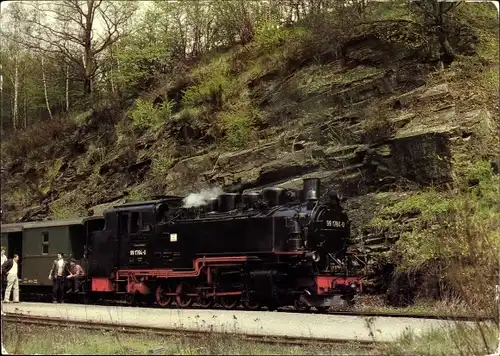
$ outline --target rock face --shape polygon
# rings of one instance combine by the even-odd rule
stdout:
[[[212,153],[179,161],[172,169],[167,178],[170,187],[168,193],[183,194],[195,187],[206,185],[218,185],[227,188],[238,186],[242,189],[249,188],[260,188],[270,185],[292,186],[291,182],[296,180],[298,188],[302,178],[317,175],[322,176],[324,185],[335,189],[347,196],[357,196],[380,190],[384,185],[397,183],[402,180],[410,181],[422,187],[439,185],[453,181],[453,158],[458,144],[462,145],[468,141],[473,131],[478,139],[485,141],[495,135],[488,111],[480,110],[452,116],[450,124],[431,127],[412,126],[411,120],[391,137],[380,143],[369,145],[361,143],[348,145],[330,144],[322,145],[315,141],[302,141],[298,151],[294,150],[292,145],[281,145],[277,142],[271,142],[252,149],[223,154],[216,158]],[[449,119],[450,112],[440,113],[443,118]],[[432,116],[433,120],[440,121]]]
[[[387,192],[383,199],[400,199],[399,187],[415,189],[453,183],[458,168],[477,153],[486,151],[499,136],[491,114],[484,108],[463,112],[448,83],[429,85],[428,75],[433,69],[434,54],[428,52],[428,39],[420,37],[419,31],[404,31],[412,23],[380,23],[367,34],[362,25],[352,31],[360,31],[339,48],[335,48],[286,73],[276,68],[243,85],[243,89],[249,91],[252,105],[260,110],[262,118],[253,148],[230,152],[212,144],[176,144],[176,136],[188,136],[179,120],[156,131],[138,134],[125,124],[121,127],[111,118],[121,116],[112,110],[88,113],[88,120],[76,131],[46,149],[51,159],[44,161],[17,158],[2,167],[2,186],[3,222],[45,219],[49,216],[58,218],[60,212],[75,202],[80,205],[78,210],[67,211],[62,215],[87,213],[102,214],[104,209],[129,200],[142,200],[165,194],[184,195],[211,186],[218,186],[229,192],[275,185],[290,188],[301,188],[303,178],[317,177],[322,179],[322,191],[335,190],[347,198],[346,204],[353,229],[353,241],[366,253],[388,251],[391,243],[398,236],[390,236],[381,229],[367,228],[367,224],[381,206],[376,194]],[[408,217],[401,225],[402,232],[407,226]],[[219,113],[214,109],[213,120]],[[173,96],[183,97],[181,91]]]

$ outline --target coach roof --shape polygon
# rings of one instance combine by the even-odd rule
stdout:
[[[102,218],[101,216],[93,216],[91,217],[83,217],[70,219],[58,220],[51,220],[37,221],[25,222],[6,224],[2,224],[0,227],[1,233],[16,232],[21,231],[25,229],[40,228],[48,228],[52,227],[65,226],[80,225],[84,223],[85,221]]]

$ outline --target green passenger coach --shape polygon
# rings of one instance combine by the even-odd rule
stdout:
[[[55,220],[19,223],[1,225],[1,243],[6,249],[7,257],[11,258],[14,254],[18,254],[20,258],[19,270],[20,286],[51,286],[52,282],[48,278],[50,268],[58,253],[64,253],[66,261],[73,258],[81,264],[83,261],[85,244],[88,240],[87,224],[103,222],[103,217],[88,217],[63,220]]]

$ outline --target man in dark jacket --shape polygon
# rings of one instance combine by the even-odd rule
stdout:
[[[63,253],[58,253],[57,258],[53,263],[51,270],[50,270],[48,278],[52,280],[53,284],[53,304],[58,302],[63,303],[64,292],[65,278],[67,274],[67,265],[63,258]]]

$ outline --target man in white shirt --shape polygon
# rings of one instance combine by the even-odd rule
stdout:
[[[4,299],[4,303],[10,303],[10,298],[11,292],[13,289],[13,302],[18,304],[19,300],[19,296],[18,265],[19,256],[15,253],[13,258],[6,261],[2,266],[2,274],[7,274],[7,286]]]
[[[1,264],[0,266],[4,266],[3,265],[7,260],[6,251],[5,247],[2,247],[1,250]]]
[[[53,303],[63,302],[65,278],[67,274],[66,261],[64,261],[62,253],[59,253],[56,260],[54,260],[52,268],[49,273],[48,278],[53,281]]]
[[[1,260],[0,269],[7,260],[6,251],[5,247],[2,246],[1,249]],[[3,302],[2,304],[2,308],[1,315],[3,316],[6,314],[3,311]],[[2,290],[3,288],[3,275],[1,280],[2,286]],[[3,350],[2,353],[3,355]],[[0,297],[1,299],[1,295]]]

